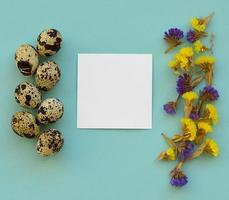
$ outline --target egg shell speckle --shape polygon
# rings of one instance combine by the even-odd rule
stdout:
[[[30,138],[34,138],[38,136],[40,133],[40,129],[35,118],[32,114],[28,112],[23,112],[23,111],[21,112],[16,112],[13,116],[11,122],[11,126],[14,132],[18,135],[22,137]]]
[[[15,61],[18,68],[21,73],[26,76],[29,76],[34,74],[36,70],[39,63],[38,53],[37,53],[36,49],[32,46],[28,44],[24,44],[17,48],[17,49],[15,53]]]
[[[62,37],[60,33],[55,29],[47,29],[43,31],[42,31],[39,35],[37,39],[37,43],[36,48],[39,54],[40,55],[44,57],[48,57],[53,55],[57,53],[60,49],[61,47]]]
[[[62,135],[58,130],[54,129],[49,129],[49,130],[44,132],[39,136],[38,141],[36,147],[38,155],[39,154],[44,156],[48,156],[53,154],[54,153],[59,152],[62,148],[64,144],[64,139]]]
[[[20,83],[15,89],[15,98],[18,103],[23,107],[32,108],[36,108],[40,105],[41,101],[41,94],[39,90],[38,90],[36,86],[31,83],[27,82],[22,82],[24,83]]]
[[[38,67],[35,75],[35,79],[37,87],[42,90],[47,91],[51,89],[57,84],[60,79],[61,73],[58,65],[54,62],[50,61],[48,61],[41,63]]]
[[[64,106],[62,102],[59,99],[55,98],[47,98],[49,99],[44,100],[39,107],[37,113],[37,120],[42,124],[54,123],[55,122],[62,117],[62,116],[64,112]]]

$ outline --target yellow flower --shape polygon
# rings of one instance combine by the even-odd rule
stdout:
[[[212,132],[212,128],[210,124],[206,122],[199,122],[197,125],[198,129],[200,130],[202,134],[206,134],[210,132]]]
[[[191,91],[189,92],[187,92],[182,95],[182,98],[187,102],[191,102],[197,99],[198,97],[198,96],[195,92]]]
[[[174,60],[173,60],[168,63],[169,67],[176,71],[180,69],[180,70],[184,71],[183,70],[187,71],[191,65],[192,63],[193,51],[192,47],[183,47],[185,48],[181,48],[179,52],[174,56]]]
[[[191,24],[192,28],[199,32],[204,32],[206,28],[206,24],[204,20],[193,17],[191,20]]]
[[[194,121],[189,118],[183,118],[181,119],[183,134],[184,138],[188,140],[193,141],[195,139],[197,130],[196,127],[196,125]]]
[[[169,67],[173,69],[175,69],[177,66],[177,62],[175,60],[171,60],[168,64]]]
[[[207,139],[205,142],[205,146],[204,151],[207,153],[211,154],[213,156],[217,157],[219,153],[219,149],[217,143],[212,139]]]
[[[178,54],[175,55],[175,60],[179,65],[182,70],[186,70],[189,66],[190,64],[189,63],[189,59],[183,55],[178,53]]]
[[[175,160],[176,159],[176,155],[174,149],[173,148],[169,148],[165,151],[161,152],[158,158],[160,160]]]
[[[215,58],[211,56],[200,56],[200,57],[196,59],[195,64],[198,65],[207,65],[205,64],[213,65],[215,62]]]
[[[202,143],[205,136],[210,132],[212,132],[212,128],[210,124],[209,123],[200,121],[200,123],[199,121],[197,125],[198,129],[197,134],[194,142],[197,144],[201,144]]]
[[[193,17],[191,20],[191,25],[193,29],[201,33],[204,32],[207,26],[214,14],[214,12],[212,13],[208,16],[203,18],[197,18]]]
[[[180,49],[180,54],[186,57],[192,57],[194,53],[193,54],[193,50],[192,47],[184,47]]]
[[[198,98],[198,96],[195,92],[191,91],[189,92],[187,92],[182,95],[182,97],[184,100],[185,105],[184,107],[184,111],[185,117],[189,118],[187,117],[189,117],[192,110],[194,100]]]
[[[168,148],[166,152],[166,153],[170,159],[171,160],[175,160],[176,158],[176,156],[173,148]]]
[[[200,68],[206,72],[206,78],[209,85],[213,84],[212,83],[213,77],[214,72],[213,71],[215,60],[215,58],[211,56],[202,56],[198,58],[197,58],[195,62],[195,64],[199,66]]]
[[[214,125],[218,123],[218,112],[215,106],[211,104],[207,104],[206,107],[206,111],[205,115],[206,113],[206,118],[210,120]]]
[[[196,40],[198,41],[194,42],[194,46],[195,50],[197,53],[206,51],[208,48],[204,45],[202,44],[200,40]]]

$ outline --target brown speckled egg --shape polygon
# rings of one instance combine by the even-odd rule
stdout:
[[[14,132],[18,135],[22,137],[31,138],[33,138],[39,135],[40,133],[40,129],[37,123],[35,118],[31,113],[27,112],[16,112],[13,116],[11,122],[11,126]]]
[[[59,99],[55,98],[49,98],[45,100],[44,100],[39,107],[37,113],[37,120],[42,124],[53,123],[57,121],[57,120],[61,118],[64,112],[64,106],[62,102]]]
[[[38,155],[39,154],[45,156],[49,156],[53,154],[54,153],[59,152],[62,148],[64,143],[64,139],[62,135],[58,130],[54,129],[49,129],[49,130],[44,132],[39,136],[38,141],[36,147]]]
[[[49,61],[48,61],[41,63],[38,67],[35,75],[35,79],[37,87],[42,90],[47,91],[53,88],[57,83],[60,79],[61,74],[58,66],[55,62]]]
[[[29,76],[34,74],[37,68],[39,62],[37,50],[36,52],[35,48],[28,44],[24,44],[17,48],[15,55],[15,61],[18,68],[21,73],[26,76]]]
[[[36,86],[35,86],[31,83],[27,82],[23,82],[16,87],[15,92],[15,98],[16,100],[21,106],[29,108],[36,108],[40,105],[41,101],[41,94],[39,90],[38,90]]]
[[[55,29],[45,29],[47,30],[43,30],[39,35],[37,39],[37,43],[36,48],[39,54],[44,57],[48,57],[51,56],[55,54],[59,51],[61,47],[62,37],[60,33]]]

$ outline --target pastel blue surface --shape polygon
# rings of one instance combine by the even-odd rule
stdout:
[[[1,29],[0,46],[0,190],[0,199],[9,200],[25,200],[29,199],[38,200],[54,199],[83,200],[150,200],[154,199],[162,200],[225,199],[228,195],[229,162],[228,129],[229,119],[227,109],[229,99],[228,84],[229,65],[228,61],[229,35],[229,1],[220,0],[216,1],[200,0],[185,1],[181,0],[166,1],[154,0],[71,0],[60,1],[48,0],[31,1],[27,0],[14,0],[1,1],[0,12],[0,25]],[[212,137],[216,139],[220,146],[220,156],[214,160],[209,157],[199,158],[185,166],[184,170],[189,177],[189,184],[181,189],[172,188],[169,184],[169,172],[175,164],[160,162],[155,159],[159,152],[167,147],[160,134],[164,132],[171,135],[179,130],[179,117],[168,117],[162,110],[163,103],[175,98],[175,78],[167,67],[167,61],[171,58],[171,54],[165,56],[163,52],[165,45],[162,39],[164,31],[173,26],[187,29],[190,16],[207,16],[212,10],[216,13],[209,29],[215,33],[215,55],[217,59],[215,78],[215,85],[218,89],[221,97],[216,104],[220,114],[220,123],[214,130]],[[153,103],[153,130],[76,130],[76,54],[80,53],[152,53],[154,58]],[[14,62],[14,53],[16,48],[23,43],[35,44],[36,37],[45,27],[53,27],[61,31],[64,38],[63,47],[59,53],[50,59],[60,64],[62,72],[62,78],[58,85],[50,92],[44,93],[44,97],[58,97],[65,103],[65,114],[63,118],[51,127],[62,130],[65,138],[65,145],[62,152],[52,157],[41,157],[35,153],[35,141],[17,137],[10,128],[11,115],[18,110],[23,110],[14,100],[13,93],[15,86],[22,81],[33,81],[33,79],[23,77],[16,68]]]

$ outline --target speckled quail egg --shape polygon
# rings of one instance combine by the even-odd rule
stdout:
[[[54,129],[49,129],[49,130],[44,132],[39,136],[36,147],[37,151],[37,153],[44,156],[48,156],[52,155],[52,154],[60,151],[63,146],[64,142],[64,139],[62,135],[58,130]]]
[[[57,120],[61,118],[64,112],[64,106],[62,102],[59,99],[55,98],[49,98],[45,100],[44,100],[39,107],[37,113],[37,120],[42,124],[53,123],[57,121]]]
[[[17,66],[19,70],[23,75],[28,76],[33,75],[35,72],[39,63],[38,54],[34,47],[28,44],[24,44],[17,48],[17,49],[15,53],[15,61]]]
[[[35,86],[31,83],[27,82],[23,82],[18,85],[15,90],[15,98],[16,100],[21,106],[29,108],[36,108],[40,105],[41,101],[41,94],[39,90],[38,90],[36,86]]]
[[[45,29],[47,30],[43,30],[39,35],[37,39],[37,43],[36,48],[39,54],[44,57],[48,57],[51,56],[55,54],[59,51],[61,47],[62,37],[60,33],[55,29]]]
[[[57,83],[60,79],[61,74],[58,66],[55,62],[49,61],[48,61],[41,63],[38,67],[35,75],[35,79],[37,87],[42,90],[47,91],[53,88]]]
[[[20,111],[22,112],[16,112],[13,116],[11,122],[11,126],[14,132],[18,135],[22,137],[31,138],[33,138],[39,135],[40,133],[40,129],[35,118],[31,113],[27,112]]]

